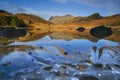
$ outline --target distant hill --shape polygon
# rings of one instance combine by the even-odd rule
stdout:
[[[53,30],[54,29],[62,28],[60,29],[65,29],[66,26],[66,30],[69,26],[69,28],[84,27],[89,28],[101,25],[110,26],[120,26],[120,14],[112,15],[113,16],[108,16],[104,17],[99,14],[100,13],[95,13],[85,17],[80,16],[76,17],[68,14],[69,15],[61,16],[52,16],[48,21],[38,16],[30,14],[21,13],[17,14],[13,14],[9,12],[2,10],[0,10],[0,27],[7,27],[11,26],[16,27],[21,27],[30,26],[35,29],[46,29],[46,30],[51,27],[48,26],[51,26]],[[55,27],[59,27],[57,28]]]
[[[7,16],[13,16],[13,14],[4,10],[0,10],[0,16],[4,16],[2,15]]]
[[[21,13],[19,14],[13,14],[4,10],[0,10],[0,27],[18,27],[31,26],[31,24],[33,28],[34,26],[35,28],[36,24],[39,25],[43,24],[41,25],[46,24],[50,24],[50,22],[38,16],[37,16],[30,14]]]
[[[51,22],[48,21],[38,16],[30,14],[20,13],[21,14],[16,14],[16,15],[19,19],[23,19],[26,24],[30,27],[33,29],[31,30],[44,30],[48,31],[48,28],[51,23]]]
[[[86,17],[78,16],[80,17],[75,17],[71,15],[59,16],[54,16],[53,18],[53,16],[48,20],[51,22],[57,24],[61,24],[72,23],[78,21],[76,22],[81,22],[86,21],[87,22],[88,21],[102,19],[103,18],[99,13],[95,13],[91,15]]]
[[[98,20],[99,19],[103,19],[103,15],[102,17],[99,13],[95,13],[85,18],[89,19]]]
[[[70,15],[67,15],[63,16],[54,16],[53,18],[53,16],[48,20],[53,23],[58,24],[68,23],[69,21],[74,19],[74,16]]]
[[[104,17],[102,16],[98,13],[95,13],[89,16],[84,17],[80,16],[76,17],[72,16],[72,15],[67,17],[65,16],[57,16],[56,18],[56,16],[49,19],[49,21],[55,24],[59,24],[62,25],[60,24],[64,25],[68,25],[68,26],[72,25],[76,26],[74,25],[79,26],[96,26],[101,25],[116,26],[120,26],[120,14],[112,15],[113,16],[108,16]]]

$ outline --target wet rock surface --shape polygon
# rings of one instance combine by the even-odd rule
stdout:
[[[102,38],[108,37],[108,36],[112,35],[113,32],[111,28],[108,28],[104,26],[100,26],[93,28],[90,30],[90,34],[93,36],[101,39]]]

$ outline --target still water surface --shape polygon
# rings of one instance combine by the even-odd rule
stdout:
[[[63,38],[62,39],[58,39],[54,38],[50,35],[46,35],[46,36],[36,40],[21,42],[16,41],[5,46],[1,46],[0,57],[0,79],[3,80],[86,80],[84,79],[88,77],[91,78],[95,78],[91,80],[120,80],[120,43],[109,40],[101,39],[97,41],[94,42],[88,39],[75,39],[67,40]]]

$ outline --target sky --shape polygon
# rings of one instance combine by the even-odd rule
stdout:
[[[36,15],[41,17],[45,19],[48,19],[52,16],[63,16],[67,14],[70,14],[74,16],[88,16],[94,13],[100,13],[100,15],[104,16],[108,16],[116,14],[120,14],[120,4],[119,6],[120,0],[0,0],[0,8],[1,10],[5,10],[11,12],[15,14],[18,13],[26,13]]]

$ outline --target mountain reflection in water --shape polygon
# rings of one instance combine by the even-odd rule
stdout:
[[[111,39],[116,39],[112,36],[117,35],[119,39],[119,36],[116,34],[114,34],[109,37],[105,39],[100,39],[100,40],[91,36],[85,32],[87,34],[84,34],[80,36],[81,32],[75,33],[73,32],[72,34],[68,33],[55,32],[53,33],[47,34],[40,36],[36,36],[37,40],[36,41],[33,37],[38,33],[33,33],[31,36],[31,40],[23,41],[30,35],[28,34],[24,37],[19,39],[19,40],[14,42],[7,45],[1,45],[0,48],[0,79],[3,80],[54,80],[83,80],[84,76],[84,79],[90,77],[91,79],[94,78],[94,80],[119,80],[120,78],[120,44],[118,40],[116,40],[117,42],[112,41]],[[19,41],[21,40],[22,42]]]

